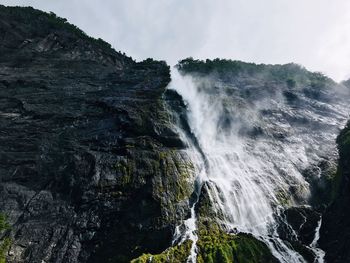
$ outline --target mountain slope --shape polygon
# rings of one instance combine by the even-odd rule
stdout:
[[[7,216],[11,229],[2,234],[11,238],[12,242],[8,256],[8,262],[126,262],[144,252],[160,252],[170,245],[175,222],[185,214],[187,209],[186,201],[191,186],[184,183],[192,174],[188,158],[177,150],[184,146],[172,129],[162,98],[165,88],[170,80],[169,67],[163,62],[148,60],[137,63],[130,58],[113,50],[108,43],[88,37],[81,31],[61,18],[30,8],[8,7],[0,6],[0,211]]]
[[[342,213],[348,205],[348,127],[338,138],[340,153],[339,170],[335,173],[338,155],[334,141],[349,115],[349,89],[321,74],[310,72],[296,64],[268,65],[218,59],[202,61],[190,58],[180,61],[170,79],[170,70],[165,62],[148,59],[139,63],[116,51],[104,40],[92,38],[64,19],[30,8],[0,7],[0,261],[17,262],[214,262],[322,262],[323,252],[318,246],[326,249],[328,262],[347,262],[347,213]],[[320,240],[318,240],[321,214],[325,211]]]

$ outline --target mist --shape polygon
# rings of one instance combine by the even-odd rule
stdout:
[[[350,78],[350,22],[350,2],[346,0],[311,0],[307,1],[301,0],[288,1],[284,0],[270,0],[266,1],[252,0],[224,0],[217,2],[207,0],[199,1],[182,1],[168,0],[149,1],[143,0],[116,1],[108,0],[104,1],[90,0],[83,1],[73,0],[48,1],[44,0],[4,0],[0,4],[9,5],[31,6],[46,11],[51,11],[75,24],[88,34],[97,38],[101,38],[112,44],[115,49],[124,52],[137,60],[142,60],[149,57],[166,61],[173,66],[179,60],[189,56],[197,58],[228,58],[250,62],[260,63],[279,64],[293,62],[301,64],[310,70],[323,72],[337,81]]]

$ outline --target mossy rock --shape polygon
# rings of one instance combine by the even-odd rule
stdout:
[[[0,241],[0,263],[5,263],[6,261],[6,254],[10,247],[12,242],[10,238],[6,237]],[[10,227],[7,221],[7,216],[1,213],[0,214],[0,233],[1,233],[6,230]]]
[[[168,151],[159,151],[159,165],[157,165],[161,175],[165,179],[155,182],[155,195],[161,195],[166,194],[167,199],[171,199],[173,203],[177,203],[188,199],[193,191],[194,167],[190,160],[186,160],[182,159],[178,153],[169,149]]]
[[[0,263],[6,263],[6,254],[9,249],[11,245],[12,241],[10,238],[7,237],[3,239],[0,244]]]
[[[208,227],[201,223],[198,230],[197,253],[197,262],[200,263],[277,263],[278,261],[272,254],[267,245],[260,241],[250,234],[241,233],[237,234],[229,234],[224,232],[218,224],[213,223]],[[192,241],[188,240],[181,244],[173,247],[172,247],[157,255],[145,254],[131,261],[133,263],[146,263],[150,262],[154,263],[163,262],[169,262],[178,263],[186,262],[190,254],[192,243]]]
[[[190,254],[191,247],[192,245],[192,241],[188,240],[183,243],[169,248],[160,254],[155,255],[149,254],[144,254],[141,256],[131,261],[131,263],[146,263],[150,262],[155,263],[163,263],[167,262],[172,263],[182,263],[186,262]]]
[[[220,229],[219,225],[213,224],[210,228],[202,226],[199,229],[199,239],[197,243],[198,251],[197,263],[231,263],[235,262],[244,263],[267,263],[278,262],[269,249],[266,244],[258,240],[250,234],[241,233],[239,234],[229,234]]]
[[[5,214],[1,213],[0,214],[0,233],[5,230],[6,230],[10,227],[7,221],[7,218]]]

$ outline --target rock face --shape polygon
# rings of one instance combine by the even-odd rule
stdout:
[[[170,71],[166,63],[149,59],[137,63],[133,59],[113,50],[109,44],[100,39],[93,39],[64,19],[30,8],[0,7],[0,262],[70,262],[151,262],[185,262],[196,244],[197,262],[278,262],[268,245],[250,234],[234,231],[225,224],[227,218],[224,210],[218,210],[211,198],[213,187],[209,181],[200,186],[195,180],[196,168],[190,159],[192,145],[205,160],[198,138],[189,125],[188,106],[175,90],[165,90],[170,80]],[[350,230],[348,208],[350,204],[349,124],[338,138],[340,154],[339,168],[336,175],[332,173],[336,152],[324,153],[331,142],[329,138],[345,115],[344,98],[337,97],[330,91],[342,87],[321,74],[309,72],[297,65],[259,65],[227,60],[200,61],[185,59],[178,64],[179,71],[200,78],[215,77],[210,94],[224,94],[223,113],[217,124],[224,131],[230,131],[237,121],[242,124],[237,131],[238,135],[255,145],[258,139],[275,143],[288,141],[292,136],[309,144],[308,153],[322,153],[326,156],[314,156],[320,162],[311,167],[296,167],[311,187],[311,200],[302,199],[305,193],[298,190],[300,185],[291,180],[276,196],[276,205],[288,207],[282,211],[276,230],[285,244],[302,255],[306,261],[313,262],[316,255],[311,247],[315,239],[315,229],[325,206],[332,202],[325,212],[319,244],[326,250],[328,262],[349,262]],[[248,109],[262,99],[266,102],[273,97],[277,106],[261,110],[262,123],[253,123],[249,115],[236,116],[238,111]],[[184,219],[189,219],[192,203],[196,216],[196,243],[189,239],[180,241],[181,234],[173,243],[174,231],[187,232]],[[314,137],[302,137],[310,131],[320,134]],[[277,175],[289,176],[281,168]],[[267,148],[266,156],[270,155],[275,148]],[[279,123],[292,123],[293,129]],[[308,200],[312,206],[303,206]]]
[[[130,58],[113,50],[110,45],[101,40],[92,39],[64,19],[30,8],[13,8],[0,6],[0,211],[7,215],[12,228],[3,234],[12,240],[7,257],[8,262],[127,262],[145,252],[159,253],[170,245],[175,222],[186,214],[187,201],[192,187],[187,182],[192,173],[191,166],[185,154],[179,150],[184,146],[173,130],[162,97],[170,78],[169,69],[165,62],[149,60],[137,63]]]
[[[325,210],[321,231],[320,246],[326,251],[326,261],[334,263],[350,262],[350,209],[349,211],[350,205],[350,124],[349,122],[345,129],[342,131],[337,139],[340,157],[338,166],[337,177],[337,189],[333,203]]]

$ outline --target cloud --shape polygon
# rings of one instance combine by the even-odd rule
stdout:
[[[138,60],[150,57],[167,60],[171,65],[180,59],[190,56],[202,58],[210,58],[221,57],[261,63],[283,63],[294,62],[302,64],[311,70],[324,72],[337,80],[349,77],[350,71],[350,29],[350,4],[348,0],[268,0],[264,1],[256,0],[223,0],[219,1],[201,0],[136,0],[120,1],[106,0],[102,1],[94,0],[62,0],[58,1],[36,0],[4,0],[1,4],[10,5],[28,5],[47,11],[52,11],[80,27],[88,34],[96,37],[100,37],[111,43],[116,49],[124,52]]]

